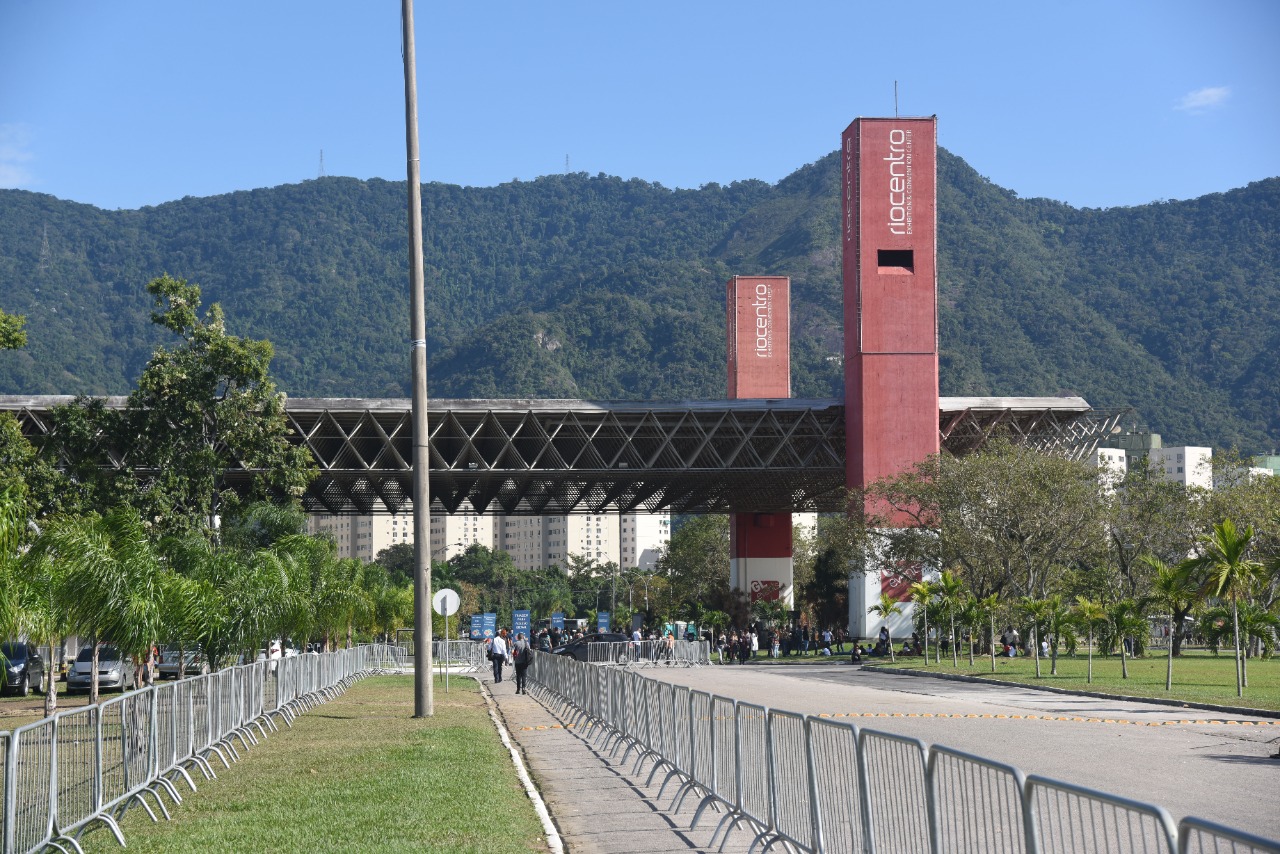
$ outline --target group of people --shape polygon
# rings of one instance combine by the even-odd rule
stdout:
[[[530,642],[522,632],[516,632],[514,639],[510,638],[507,628],[502,628],[486,642],[486,653],[492,665],[495,683],[501,683],[503,679],[503,670],[505,666],[513,666],[515,671],[517,695],[526,693],[526,671],[532,660],[532,648]]]
[[[818,629],[802,625],[793,627],[751,629],[722,632],[713,640],[713,647],[717,652],[721,663],[745,663],[755,657],[763,650],[771,658],[814,655],[831,655],[844,652],[849,636],[842,627]]]

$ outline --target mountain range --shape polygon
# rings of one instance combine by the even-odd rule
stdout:
[[[430,394],[436,397],[557,397],[599,399],[723,398],[725,391],[724,283],[735,273],[791,276],[793,393],[797,397],[840,396],[842,340],[838,155],[834,153],[773,184],[752,180],[677,190],[641,180],[571,173],[483,188],[428,183],[423,189]],[[1253,453],[1272,451],[1280,439],[1280,178],[1196,199],[1108,209],[1081,209],[1045,199],[1025,199],[986,180],[955,154],[939,150],[939,277],[942,395],[1081,395],[1098,408],[1132,407],[1132,422],[1164,434],[1166,444],[1206,444]],[[391,397],[410,394],[405,183],[332,177],[295,184],[113,212],[22,190],[0,190],[0,308],[28,317],[29,347],[0,355],[0,394],[127,394],[154,347],[168,340],[151,322],[145,282],[165,272],[201,284],[205,302],[222,302],[231,332],[272,341],[277,384],[291,396]]]

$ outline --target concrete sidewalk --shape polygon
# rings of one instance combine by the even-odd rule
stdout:
[[[511,735],[524,755],[526,763],[562,837],[566,850],[572,854],[612,854],[716,851],[720,838],[712,846],[712,837],[723,814],[708,809],[696,830],[688,828],[700,800],[692,794],[685,799],[678,814],[671,810],[678,786],[673,781],[659,799],[658,794],[667,769],[655,775],[652,785],[646,785],[653,764],[647,760],[636,775],[631,773],[637,763],[634,750],[624,763],[620,762],[626,746],[615,749],[602,732],[584,720],[579,728],[574,713],[559,714],[560,706],[531,683],[531,694],[515,695],[514,675],[504,676],[503,682],[495,685],[490,674],[482,678],[484,688],[490,692]],[[734,832],[724,850],[746,852],[753,838],[745,832]]]

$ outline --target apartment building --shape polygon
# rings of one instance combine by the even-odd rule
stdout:
[[[1164,472],[1165,480],[1188,486],[1193,486],[1208,490],[1213,488],[1212,449],[1207,447],[1185,446],[1155,448],[1150,451],[1149,458],[1153,465]]]
[[[461,512],[450,515],[432,515],[430,522],[430,547],[432,560],[447,560],[475,544],[508,552],[519,569],[527,570],[553,565],[567,566],[570,554],[602,563],[616,562],[620,567],[653,567],[659,552],[670,539],[670,514],[628,513],[603,513],[548,516],[523,516]],[[372,561],[381,550],[391,545],[414,543],[412,515],[338,516],[319,514],[309,517],[310,533],[328,532],[337,541],[339,556]]]

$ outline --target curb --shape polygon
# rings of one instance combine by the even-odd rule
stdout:
[[[521,755],[514,745],[491,694],[483,680],[472,675],[485,699],[488,711],[503,744],[508,750],[512,758],[517,775],[534,807],[544,830],[548,847],[553,854],[565,854],[563,843],[548,809],[540,793],[529,774]]]
[[[1128,702],[1147,703],[1177,708],[1197,709],[1230,714],[1280,719],[1280,711],[1275,710],[1230,706],[1159,698],[1143,697],[1068,689],[958,674],[932,673],[900,668],[862,665],[859,669],[874,672],[917,677],[934,678],[976,684],[994,685],[1004,687],[1018,687],[1050,693]]]

